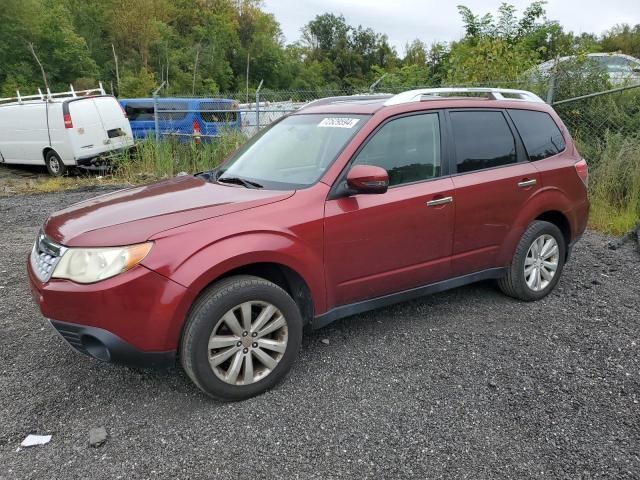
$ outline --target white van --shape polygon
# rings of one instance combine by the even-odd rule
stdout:
[[[96,168],[104,165],[110,155],[133,146],[134,142],[131,128],[126,115],[115,98],[106,94],[101,84],[99,89],[74,91],[72,86],[69,92],[41,94],[28,96],[18,96],[14,98],[0,98],[0,163],[41,165],[45,164],[50,174],[56,176],[63,175],[69,166],[77,166],[87,168]]]

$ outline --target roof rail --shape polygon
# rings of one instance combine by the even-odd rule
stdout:
[[[396,95],[390,98],[385,102],[385,106],[390,106],[438,98],[452,94],[484,94],[486,98],[493,100],[518,100],[545,103],[540,97],[529,91],[512,89],[498,88],[479,88],[447,87],[445,88],[429,88],[406,91]]]
[[[356,94],[354,95],[350,95],[327,97],[311,101],[303,106],[299,110],[305,109],[312,106],[319,106],[329,104],[354,102],[363,101],[372,101],[384,99],[389,99],[393,96],[389,94]]]
[[[45,99],[52,100],[53,98],[85,96],[98,94],[99,95],[106,95],[106,93],[101,82],[99,82],[99,87],[94,89],[80,90],[76,91],[71,84],[69,91],[52,93],[47,89],[45,94],[42,93],[41,89],[38,89],[38,94],[25,96],[20,94],[19,90],[16,91],[17,96],[15,97],[0,98],[0,103],[16,102],[21,104],[25,101],[32,100],[40,100],[44,101]]]

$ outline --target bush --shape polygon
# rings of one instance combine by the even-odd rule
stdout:
[[[640,136],[626,136],[622,134],[607,133],[603,141],[587,146],[598,161],[591,164],[590,171],[590,196],[592,204],[590,223],[592,227],[605,232],[618,235],[625,233],[638,223],[640,219]],[[578,147],[581,153],[584,149],[584,145],[578,141]]]

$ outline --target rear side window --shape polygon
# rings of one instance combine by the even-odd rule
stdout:
[[[549,114],[545,112],[532,111],[526,110],[509,110],[509,113],[521,137],[529,157],[530,161],[540,160],[558,154],[566,148],[565,142],[560,130],[557,125]]]
[[[154,109],[152,103],[147,103],[137,102],[135,103],[130,103],[126,104],[124,108],[127,115],[130,121],[148,121],[154,119]]]
[[[355,164],[374,165],[384,168],[388,172],[390,186],[426,180],[439,176],[441,163],[439,118],[437,113],[429,113],[398,118],[383,125],[368,142],[360,152],[355,160]]]
[[[456,155],[457,172],[462,173],[516,163],[517,159],[515,140],[508,124],[502,112],[498,111],[455,111],[449,113],[453,130]]]
[[[232,123],[237,121],[237,111],[233,111],[235,108],[234,104],[227,102],[200,102],[200,110],[201,117],[204,122],[225,122]]]

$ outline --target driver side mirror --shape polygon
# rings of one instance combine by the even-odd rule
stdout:
[[[352,192],[363,194],[382,194],[387,191],[389,184],[389,179],[388,172],[381,167],[369,165],[356,165],[347,173],[347,185]]]

